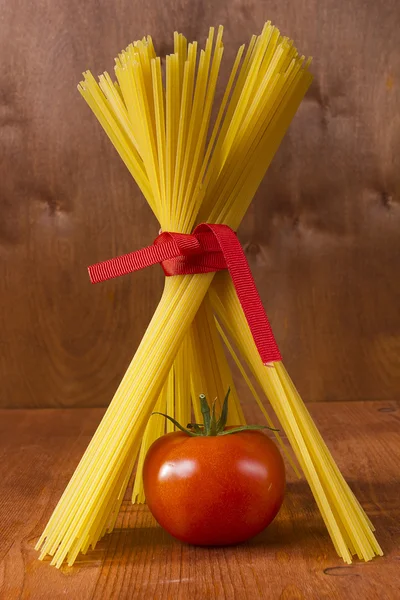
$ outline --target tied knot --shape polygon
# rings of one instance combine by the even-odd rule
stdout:
[[[169,232],[161,232],[154,242],[154,246],[160,248],[168,248],[169,257],[160,261],[160,263],[166,276],[214,272],[227,268],[225,258],[217,238],[211,230],[207,230],[204,226],[198,226],[192,234]]]
[[[195,234],[189,234],[170,232],[161,232],[154,242],[155,245],[159,245],[171,241],[175,242],[182,256],[193,254],[200,253],[202,252],[202,247],[198,238]]]
[[[215,272],[228,269],[255,343],[264,364],[282,360],[272,330],[257,290],[245,255],[235,232],[228,225],[204,223],[196,227],[192,234],[187,234],[172,232],[161,232],[152,246],[91,266],[88,270],[92,284],[142,269],[158,263],[162,266],[165,276],[188,275]]]

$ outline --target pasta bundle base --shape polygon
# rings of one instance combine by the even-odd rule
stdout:
[[[375,538],[372,525],[343,478],[281,361],[263,366],[228,272],[211,273],[166,277],[163,295],[138,349],[108,409],[37,544],[41,557],[52,556],[51,564],[59,568],[65,559],[71,566],[80,552],[93,548],[101,537],[112,531],[129,482],[134,478],[132,502],[145,502],[142,477],[143,460],[151,443],[166,431],[173,431],[173,424],[157,416],[150,417],[153,410],[166,413],[183,423],[190,422],[192,413],[200,421],[199,393],[222,400],[228,387],[232,388],[228,424],[246,423],[225,352],[231,354],[270,427],[275,425],[251,379],[251,375],[268,400],[291,445],[293,456],[275,431],[277,441],[296,473],[304,472],[338,554],[348,563],[354,554],[366,560],[382,552]],[[199,222],[224,223],[236,231],[312,79],[308,69],[311,62],[299,54],[291,41],[268,21],[259,36],[252,36],[248,45],[239,47],[220,105],[216,107],[214,100],[223,53],[223,29],[211,29],[203,50],[175,32],[173,53],[165,58],[165,75],[150,36],[129,45],[115,60],[115,81],[105,72],[97,83],[89,71],[78,87],[137,183],[164,231],[190,233]]]

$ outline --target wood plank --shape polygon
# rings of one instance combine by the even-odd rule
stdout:
[[[400,288],[398,282],[400,247],[400,168],[398,108],[400,104],[400,53],[391,50],[398,47],[399,0],[342,1],[338,10],[338,0],[297,0],[294,11],[286,3],[255,0],[221,0],[217,2],[157,0],[143,8],[143,1],[53,0],[0,0],[2,34],[0,38],[0,119],[0,407],[107,406],[146,328],[162,290],[162,269],[154,268],[98,286],[90,286],[85,268],[90,264],[150,244],[160,229],[130,175],[76,89],[82,71],[90,68],[95,76],[107,68],[112,73],[113,57],[132,40],[150,33],[161,55],[171,51],[174,28],[203,43],[209,25],[225,24],[223,74],[225,78],[237,47],[246,41],[269,19],[295,41],[301,53],[315,56],[312,66],[315,79],[239,232],[291,375],[306,400],[390,399],[399,395]]]
[[[132,507],[128,499],[124,502],[115,531],[100,542],[95,550],[79,558],[73,568],[63,567],[59,571],[49,565],[49,561],[40,562],[33,547],[103,413],[102,409],[17,410],[0,412],[0,599],[57,600],[64,597],[82,600],[125,600],[145,598],[195,600],[227,598],[244,599],[319,599],[329,598],[397,600],[400,586],[399,470],[400,460],[400,402],[315,403],[309,407],[346,477],[375,525],[385,556],[366,563],[356,561],[348,567],[336,555],[306,483],[288,472],[288,488],[283,508],[274,523],[264,532],[246,544],[228,548],[199,548],[183,545],[168,535],[157,525],[145,506]],[[247,416],[254,422],[259,419],[256,410],[250,402],[246,407]]]

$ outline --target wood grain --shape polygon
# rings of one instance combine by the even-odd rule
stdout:
[[[95,550],[79,558],[73,568],[64,567],[59,571],[49,566],[49,561],[39,562],[33,547],[103,413],[102,409],[61,409],[0,411],[0,596],[1,600],[56,600],[67,597],[73,600],[128,600],[145,598],[195,600],[230,598],[240,600],[259,598],[292,600],[296,599],[397,600],[400,583],[399,473],[400,455],[400,402],[314,403],[310,409],[340,467],[375,525],[385,556],[366,563],[356,561],[348,567],[337,557],[306,484],[288,472],[288,488],[283,508],[275,521],[265,532],[244,545],[222,549],[193,547],[179,543],[158,527],[145,506],[132,507],[128,499],[124,502],[115,531],[100,542]],[[254,422],[259,416],[252,403],[244,405],[248,418]]]
[[[91,68],[95,75],[112,67],[113,57],[129,42],[150,32],[161,54],[172,50],[172,31],[177,28],[191,39],[204,40],[209,24],[225,24],[224,78],[237,46],[259,31],[265,19],[270,19],[295,40],[302,53],[314,55],[314,83],[293,124],[239,233],[291,374],[306,400],[391,399],[400,392],[400,290],[398,279],[400,260],[400,168],[398,107],[400,103],[400,55],[397,51],[400,8],[398,0],[347,0],[299,0],[295,3],[252,0],[186,1],[156,0],[146,7],[138,0],[74,0],[0,1],[2,29],[0,45],[0,407],[107,406],[143,334],[162,290],[162,271],[156,268],[95,287],[89,284],[86,265],[149,244],[159,229],[132,179],[75,88],[83,70]]]

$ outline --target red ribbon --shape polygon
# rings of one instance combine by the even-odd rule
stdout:
[[[228,269],[259,353],[264,364],[282,360],[267,316],[264,309],[242,247],[234,231],[226,225],[205,223],[196,227],[192,234],[164,232],[157,237],[153,245],[128,254],[99,263],[88,268],[91,283],[96,283],[133,272],[160,262],[166,276],[213,272]]]

